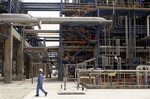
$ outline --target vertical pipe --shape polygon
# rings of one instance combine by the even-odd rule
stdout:
[[[132,15],[133,17],[132,12],[129,12],[128,17],[128,23],[129,21],[128,26],[128,30],[129,34],[128,32],[129,36],[129,42],[128,43],[129,47],[128,45],[129,57],[128,55],[129,59],[129,61],[128,59],[130,66],[133,66],[134,56],[134,48],[133,41],[134,43],[133,38],[132,24]],[[132,67],[128,69],[134,68]]]
[[[134,53],[134,58],[136,58],[136,15],[134,10],[134,20],[133,18],[134,24],[133,22],[134,26],[134,29],[133,32],[134,30],[133,34],[134,32],[133,37],[133,41]]]
[[[104,33],[103,31],[104,35],[105,45],[105,61],[104,70],[107,63],[108,65],[108,58],[107,55],[106,57],[107,53],[106,45],[107,47],[106,42],[106,38],[107,40],[106,35],[106,28],[104,28]]]
[[[112,86],[113,83],[112,78],[112,74],[110,77],[110,85]]]
[[[112,1],[113,7],[113,16],[115,13],[115,1],[114,0]]]
[[[32,79],[31,83],[33,84],[33,74],[34,76],[33,71],[33,66],[35,65],[31,64],[32,70]]]
[[[132,21],[131,17],[131,13],[129,11],[129,14],[128,17],[129,15],[128,20],[128,30],[129,34],[128,32],[129,36],[128,48],[129,54],[129,63],[131,66],[131,61],[134,61],[130,58],[132,58],[132,40],[131,42],[132,38],[132,25],[131,21]]]
[[[125,16],[125,30],[126,42],[126,69],[127,67],[127,61],[129,57],[128,56],[128,16]]]
[[[97,1],[97,0],[95,0],[95,8],[97,8],[97,4],[98,6]]]
[[[150,29],[149,22],[150,14],[149,16],[148,14],[147,19],[147,36],[149,36],[150,34],[150,30],[149,27]]]
[[[104,34],[105,46],[105,58],[107,54],[107,48],[106,50],[107,43],[106,45],[107,41],[106,38],[107,40],[106,35],[106,28],[104,28]]]
[[[43,46],[46,47],[46,38],[44,38],[43,42]]]
[[[137,77],[136,81],[137,79],[137,84],[139,87],[139,71],[136,72],[136,79]]]
[[[4,74],[4,55],[1,57],[3,57],[2,60],[2,73],[1,75],[3,78]]]
[[[145,70],[144,77],[144,84],[147,85],[148,79],[147,74],[147,70]]]
[[[106,0],[106,4],[108,5],[108,0]]]

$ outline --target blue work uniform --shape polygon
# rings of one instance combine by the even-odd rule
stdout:
[[[43,89],[43,82],[44,78],[42,73],[41,72],[38,76],[37,82],[36,95],[39,95],[39,88],[44,94],[48,93]]]

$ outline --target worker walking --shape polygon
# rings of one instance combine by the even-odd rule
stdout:
[[[49,92],[47,92],[43,89],[43,85],[44,79],[42,72],[43,74],[43,70],[41,69],[39,69],[39,73],[38,77],[37,82],[36,95],[34,96],[38,97],[39,95],[39,88],[45,95],[46,97],[48,93]]]

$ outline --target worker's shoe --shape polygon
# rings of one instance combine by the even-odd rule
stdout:
[[[38,97],[40,95],[35,95],[35,97]]]
[[[46,91],[45,96],[47,96],[48,92],[47,93]]]

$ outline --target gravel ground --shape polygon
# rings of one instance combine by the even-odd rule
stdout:
[[[0,83],[0,99],[21,99],[27,95],[34,90],[35,90],[36,86],[36,82],[35,80],[33,84],[31,84],[31,78],[30,80],[18,81],[12,81],[12,83],[10,84],[4,84],[1,80]]]

